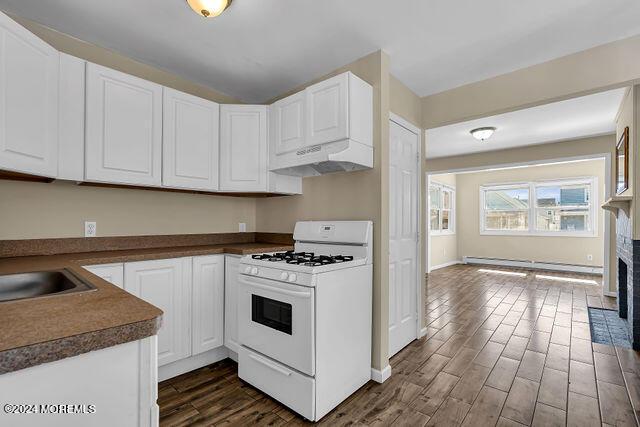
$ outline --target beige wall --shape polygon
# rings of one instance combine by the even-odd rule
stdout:
[[[567,178],[596,177],[598,181],[598,206],[602,203],[604,196],[605,166],[604,160],[590,160],[577,162],[458,174],[457,179],[458,250],[460,257],[468,256],[488,258],[595,266],[602,267],[604,260],[604,235],[603,231],[604,211],[597,207],[597,237],[575,237],[480,235],[480,187],[487,184],[510,183]],[[592,255],[593,259],[589,261],[587,255]]]
[[[389,82],[390,94],[390,111],[400,116],[415,126],[421,128],[422,117],[421,108],[421,98],[414,93],[405,85],[395,77],[391,74]]]
[[[373,339],[372,366],[377,369],[383,369],[388,363],[388,289],[389,270],[388,255],[388,172],[389,88],[388,57],[383,51],[378,51],[304,85],[305,86],[346,71],[351,71],[373,86],[374,100],[374,131],[373,135],[374,155],[374,169],[349,173],[341,173],[303,179],[303,195],[297,197],[257,200],[257,230],[273,232],[291,232],[297,220],[372,220],[374,224],[374,272],[373,295]]]
[[[247,223],[247,231],[255,231],[255,203],[253,199],[141,190],[78,186],[71,182],[37,183],[0,181],[0,196],[2,208],[2,219],[0,223],[0,239],[16,239],[78,237],[84,236],[84,220],[97,221],[97,235],[104,236],[203,233],[228,232],[238,232],[238,222]]]
[[[473,170],[517,164],[538,164],[545,161],[574,158],[587,157],[608,153],[612,159],[615,155],[615,144],[616,140],[614,134],[596,137],[588,138],[503,150],[427,160],[425,162],[425,169],[431,173],[435,172]],[[610,225],[610,259],[615,261],[615,221],[611,220]],[[609,291],[615,291],[617,270],[615,262],[611,262],[609,270]],[[460,245],[458,251],[458,256],[468,255],[461,252]],[[459,199],[460,204],[465,202]]]
[[[96,220],[98,236],[224,232],[238,232],[238,222],[247,222],[247,231],[255,231],[255,200],[217,196],[123,189],[113,189],[78,186],[71,183],[58,182],[50,184],[0,181],[0,197],[2,209],[2,219],[0,223],[0,239],[14,239],[72,237],[84,236],[84,220]],[[190,82],[182,78],[133,60],[103,48],[95,46],[20,18],[14,18],[20,23],[59,50],[99,64],[120,70],[154,82],[218,102],[226,103],[234,100],[211,89]]]
[[[457,214],[454,214],[454,234],[434,235],[431,236],[430,252],[427,253],[430,258],[430,265],[432,269],[436,267],[448,264],[459,260],[458,254],[457,233]],[[457,174],[442,174],[431,176],[431,183],[443,184],[456,189],[457,185]],[[425,194],[425,203],[428,197]],[[425,216],[427,222],[429,216]],[[457,207],[457,199],[456,204]]]
[[[626,86],[640,79],[640,35],[600,46],[492,78],[422,98],[423,127],[427,129],[453,123],[547,103],[556,100],[566,99],[610,88]]]

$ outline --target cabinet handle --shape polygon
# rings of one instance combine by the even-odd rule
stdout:
[[[286,376],[290,376],[292,372],[269,362],[268,361],[258,357],[251,354],[249,354],[249,357],[255,361],[277,372]]]

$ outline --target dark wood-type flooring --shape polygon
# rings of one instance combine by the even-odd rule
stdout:
[[[459,265],[435,271],[429,275],[425,312],[427,336],[413,342],[391,359],[392,377],[381,385],[371,381],[321,420],[322,425],[497,426],[577,426],[636,425],[640,407],[640,352],[591,343],[587,306],[615,308],[615,299],[601,297],[601,286],[538,278],[538,274],[601,281],[595,276],[501,268],[497,270],[527,274],[525,277],[478,271],[484,267]],[[307,423],[279,403],[238,379],[236,365],[229,359],[160,383],[159,390],[161,425],[297,425]]]

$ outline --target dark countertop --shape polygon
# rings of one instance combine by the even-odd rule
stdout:
[[[214,254],[229,254],[242,255],[255,253],[290,250],[293,246],[270,243],[241,243],[200,246],[191,246],[78,253],[42,256],[29,256],[9,258],[0,258],[0,274],[6,274],[67,268],[96,287],[95,291],[84,292],[14,301],[0,302],[0,374],[14,371],[131,341],[142,339],[157,333],[161,323],[162,310],[130,294],[83,269],[82,265],[125,262],[184,257]]]

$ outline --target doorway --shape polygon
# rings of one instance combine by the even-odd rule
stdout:
[[[420,261],[419,250],[420,170],[420,130],[399,117],[391,114],[389,145],[390,158],[389,165],[389,313],[389,358],[417,338],[419,313],[418,302]]]

